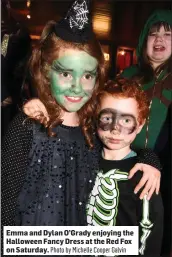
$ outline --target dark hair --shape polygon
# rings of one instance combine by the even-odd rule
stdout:
[[[153,32],[161,30],[160,29],[162,25],[166,31],[170,31],[172,30],[172,26],[165,22],[158,22],[153,25],[152,26],[148,32],[147,36],[145,38],[142,49],[142,53],[140,57],[139,58],[139,62],[140,72],[138,76],[137,75],[138,80],[139,78],[141,83],[147,83],[153,79],[161,70],[166,69],[167,69],[167,72],[171,72],[172,68],[172,56],[171,54],[170,58],[163,63],[161,64],[154,70],[150,64],[149,57],[148,59],[147,52],[147,43],[148,35]]]
[[[98,74],[95,87],[92,96],[88,102],[78,111],[79,120],[88,144],[92,147],[92,143],[87,136],[88,132],[83,126],[85,120],[88,114],[94,112],[94,107],[93,103],[97,93],[100,89],[104,82],[105,76],[105,65],[104,56],[99,43],[95,36],[87,43],[78,43],[68,42],[63,40],[55,35],[54,31],[54,27],[56,23],[53,21],[49,21],[45,27],[42,33],[41,38],[39,43],[33,51],[29,64],[31,73],[32,81],[38,93],[38,96],[45,106],[49,115],[49,121],[47,122],[43,115],[41,115],[35,119],[43,122],[43,124],[47,127],[49,136],[56,135],[52,132],[52,128],[62,123],[61,108],[58,104],[55,99],[52,95],[50,85],[50,81],[48,77],[48,72],[51,65],[54,60],[58,58],[59,52],[62,49],[74,49],[84,51],[90,55],[96,58],[98,62]]]
[[[89,127],[90,123],[95,124],[96,120],[98,117],[100,110],[101,102],[103,98],[110,95],[111,96],[118,98],[132,98],[136,100],[138,106],[139,114],[138,121],[141,125],[147,118],[149,113],[149,101],[146,94],[142,89],[140,85],[134,79],[118,78],[115,80],[109,80],[105,85],[104,89],[97,94],[97,96],[95,106],[95,112],[93,116],[88,116],[86,121],[85,123],[85,127]],[[88,137],[92,138],[93,136],[90,132]],[[95,131],[95,127],[94,125],[94,129]]]

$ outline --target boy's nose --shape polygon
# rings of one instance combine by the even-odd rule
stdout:
[[[120,129],[118,125],[116,124],[114,124],[113,129],[112,128],[111,133],[115,135],[120,134]]]

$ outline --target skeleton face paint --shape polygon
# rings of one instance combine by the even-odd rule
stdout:
[[[109,131],[116,130],[121,134],[127,135],[132,134],[135,130],[137,126],[136,118],[133,115],[121,112],[117,110],[109,108],[107,108],[100,111],[97,122],[97,126],[98,128],[103,130],[104,131]]]
[[[104,146],[104,151],[112,151],[109,155],[118,153],[118,158],[126,155],[129,151],[131,143],[133,142],[136,136],[140,131],[143,125],[139,124],[138,119],[139,115],[139,111],[137,103],[135,99],[131,98],[123,98],[115,97],[110,95],[106,95],[101,99],[100,108],[100,112],[97,121],[97,131],[98,135]]]

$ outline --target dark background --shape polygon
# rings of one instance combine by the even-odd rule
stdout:
[[[172,1],[136,1],[96,0],[92,0],[92,13],[94,30],[102,46],[105,53],[109,54],[109,61],[107,61],[109,68],[109,74],[111,78],[128,66],[129,66],[137,62],[135,54],[135,50],[137,46],[139,35],[147,19],[154,10],[159,9],[172,9]],[[22,22],[29,28],[33,44],[33,46],[39,37],[44,26],[48,20],[54,20],[58,21],[61,17],[65,15],[73,0],[53,0],[11,0],[11,6],[13,15],[17,20]],[[27,6],[27,2],[30,2],[30,6]],[[30,15],[30,19],[28,19],[27,15]]]

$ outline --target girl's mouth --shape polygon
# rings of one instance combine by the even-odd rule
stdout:
[[[154,51],[159,52],[161,52],[165,50],[165,47],[160,45],[155,46],[153,47]]]
[[[66,99],[70,102],[76,103],[81,101],[83,97],[79,97],[69,96],[65,96]]]

